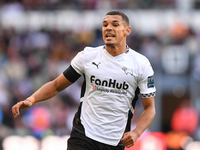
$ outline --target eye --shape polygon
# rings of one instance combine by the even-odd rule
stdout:
[[[107,24],[103,24],[103,27],[107,27],[108,25]]]
[[[113,24],[114,27],[117,27],[119,25],[117,24]]]

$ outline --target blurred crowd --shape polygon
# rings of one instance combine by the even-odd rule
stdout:
[[[12,3],[21,3],[23,6],[25,10],[47,10],[66,9],[81,10],[88,9],[92,10],[99,9],[105,9],[109,8],[116,9],[164,9],[183,7],[191,7],[196,9],[200,9],[200,4],[199,0],[114,0],[116,1],[110,0],[100,0],[102,1],[96,0],[1,0],[0,2],[0,6]]]
[[[18,32],[13,28],[0,28],[0,141],[7,136],[12,134],[25,135],[30,134],[40,139],[47,135],[56,135],[60,136],[69,134],[71,130],[73,116],[79,104],[80,90],[83,79],[81,78],[74,84],[54,97],[47,101],[35,104],[32,108],[21,111],[21,115],[16,119],[12,118],[11,108],[14,104],[28,97],[45,83],[54,79],[68,67],[72,58],[86,46],[98,46],[103,44],[101,33],[101,28],[97,28],[93,30],[76,33],[69,31],[65,31],[41,29],[37,31],[27,30]],[[174,26],[166,29],[160,28],[154,33],[149,35],[142,34],[132,28],[132,31],[127,40],[127,44],[133,49],[145,55],[150,60],[155,72],[165,72],[161,63],[164,49],[170,45],[183,46],[186,50],[189,57],[189,67],[183,74],[191,74],[195,81],[200,83],[200,29],[195,31],[192,27],[183,24],[174,24]],[[101,5],[116,5],[112,8],[142,7],[146,7],[150,5],[163,4],[163,6],[175,6],[175,0],[122,0],[113,1],[105,0],[101,1],[95,0],[51,0],[47,1],[43,0],[25,0],[17,1],[11,0],[9,1],[0,1],[0,6],[6,5],[12,2],[20,2],[25,9],[54,9],[66,7],[88,9],[95,9]],[[200,90],[200,84],[198,87]]]
[[[0,3],[1,5],[9,3],[18,2],[22,3],[25,9],[28,10],[41,10],[48,9],[46,10],[63,9],[67,9],[65,8],[71,9],[75,9],[79,10],[84,9],[91,9],[108,8],[112,7],[113,8],[119,8],[117,9],[128,8],[146,8],[150,7],[155,8],[162,7],[164,8],[175,7],[175,0],[114,0],[116,1],[108,0],[100,0],[102,1],[96,0],[50,0],[2,0]]]

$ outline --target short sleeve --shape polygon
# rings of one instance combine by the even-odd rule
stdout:
[[[141,69],[139,74],[139,78],[138,85],[140,89],[141,96],[144,98],[152,97],[155,96],[156,88],[155,89],[154,78],[154,72],[152,67],[148,59],[146,59],[142,64]]]
[[[71,62],[71,66],[75,69],[75,71],[81,75],[85,74],[84,73],[84,51],[79,52],[74,58],[73,58]]]

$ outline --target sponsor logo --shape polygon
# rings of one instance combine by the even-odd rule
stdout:
[[[127,90],[129,87],[129,85],[124,81],[123,83],[119,83],[114,79],[105,80],[101,80],[97,78],[96,79],[94,75],[93,74],[90,78],[90,81],[93,86],[95,85],[93,84],[98,85],[100,85],[105,87],[109,87],[119,89]]]
[[[93,91],[96,87],[95,85],[91,84],[92,86]]]
[[[98,70],[99,68],[99,66],[101,62],[100,62],[97,64],[94,62],[91,63],[97,67]]]
[[[113,93],[118,94],[122,94],[126,95],[127,93],[128,92],[123,90],[117,89],[107,89],[103,87],[96,87],[95,90],[106,93]]]

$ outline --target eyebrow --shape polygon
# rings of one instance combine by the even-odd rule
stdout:
[[[120,23],[120,21],[116,20],[111,21],[115,23],[117,22]],[[106,23],[108,21],[103,21],[103,23]]]

